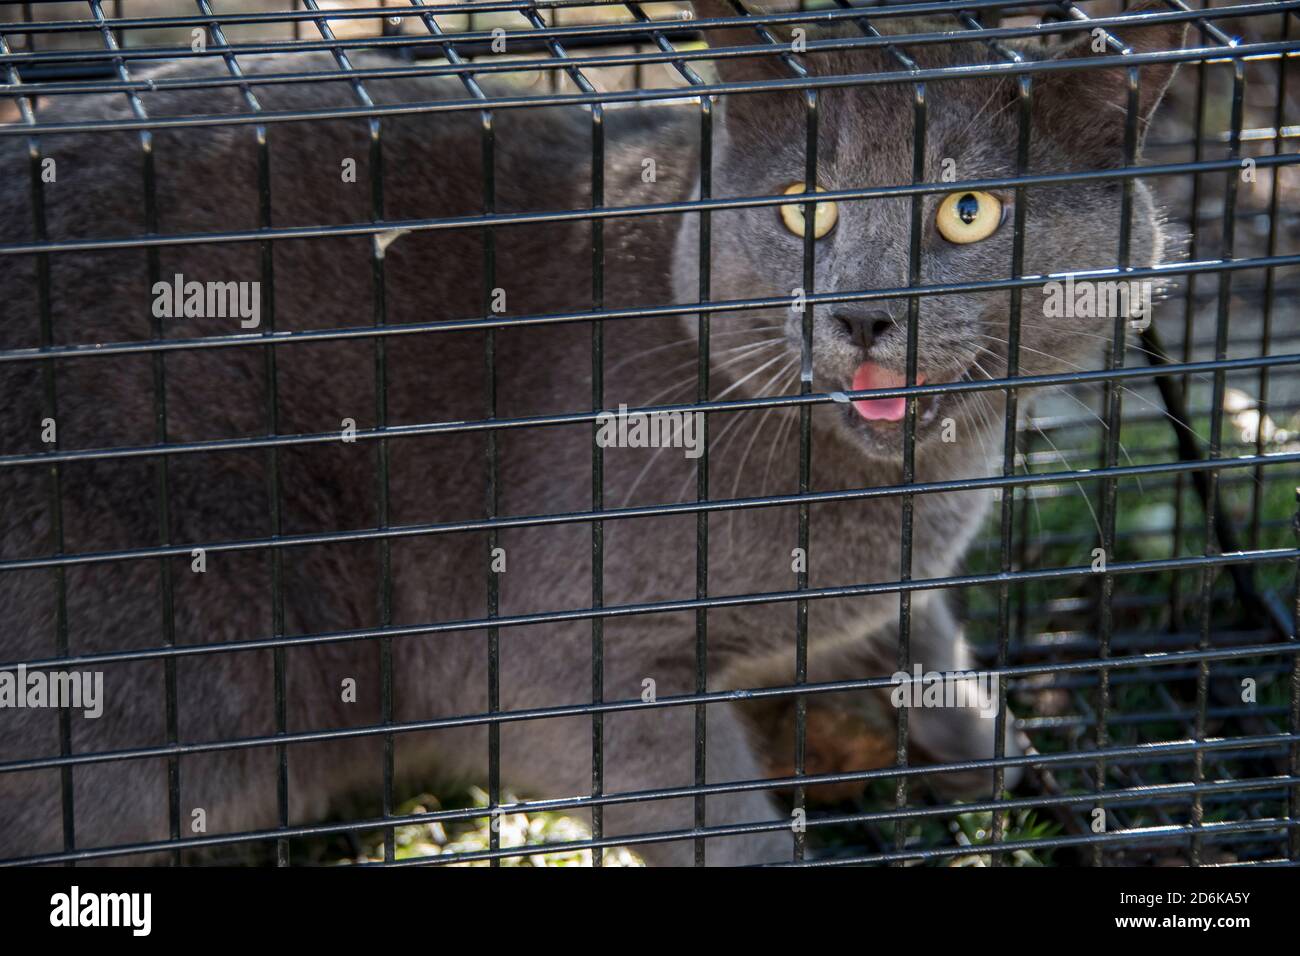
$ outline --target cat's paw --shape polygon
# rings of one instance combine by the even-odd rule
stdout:
[[[879,693],[834,694],[808,700],[807,706],[804,768],[807,775],[847,773],[894,766],[897,746],[896,712]],[[911,712],[909,763],[913,766],[993,759],[993,721],[965,709],[936,711],[921,709]],[[758,736],[756,751],[763,755],[768,777],[794,776],[795,714],[792,701],[777,701],[753,706],[746,714]],[[944,800],[973,800],[991,797],[994,781],[992,769],[924,774],[925,783]],[[812,785],[805,790],[809,803],[836,803],[859,798],[867,787],[864,779]],[[1007,713],[1005,757],[1023,757],[1030,741],[1014,727],[1014,714]],[[1024,775],[1021,767],[1006,767],[1003,774],[1002,789],[1015,790]]]
[[[896,745],[895,730],[858,712],[810,706],[807,713],[804,768],[807,775],[845,773],[889,766],[894,763]],[[767,753],[768,773],[773,776],[794,776],[794,716],[792,708]],[[865,780],[852,780],[810,786],[805,790],[809,803],[834,804],[859,797],[865,788]]]
[[[994,795],[995,774],[990,768],[937,774],[926,776],[930,786],[944,799],[970,801],[990,798]],[[987,741],[974,746],[970,740],[964,749],[951,751],[934,757],[935,762],[952,763],[973,760],[989,760],[994,758],[991,735],[986,734]],[[1012,758],[1024,756],[1029,746],[1028,738],[1014,727],[1014,714],[1007,712],[1004,757]],[[1003,771],[1002,790],[1012,792],[1019,784],[1025,775],[1021,766],[1008,766]]]

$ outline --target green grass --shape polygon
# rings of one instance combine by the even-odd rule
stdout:
[[[474,819],[400,826],[395,829],[395,860],[402,860],[484,852],[490,850],[491,822],[487,816]],[[528,844],[580,842],[591,838],[588,828],[575,818],[554,812],[504,813],[496,817],[500,846],[507,849]],[[487,792],[477,787],[471,787],[464,792],[441,800],[433,794],[423,794],[402,804],[396,811],[400,816],[473,807],[486,808],[489,804]],[[525,856],[502,858],[501,865],[532,867],[591,866],[591,850],[583,849]],[[339,864],[383,861],[383,834],[363,834],[361,853],[355,857],[338,859]],[[643,866],[638,856],[625,848],[605,848],[603,861],[606,866]],[[460,866],[490,866],[487,859],[447,865]],[[513,795],[505,794],[502,800],[507,803],[518,802]]]
[[[1118,480],[1115,515],[1116,543],[1110,562],[1148,561],[1205,554],[1205,517],[1190,475],[1176,489],[1167,478],[1149,476]],[[1026,568],[1090,567],[1105,515],[1100,499],[1103,481],[1093,480],[1042,487],[1016,496],[1017,533],[1027,537],[1024,549],[1017,540],[1014,552],[1027,554]],[[1199,571],[1116,575],[1115,596],[1163,599],[1143,612],[1117,612],[1116,627],[1167,629],[1174,624],[1191,625],[1192,620],[1172,621],[1170,614],[1173,594],[1180,594],[1185,608],[1194,608],[1201,586]],[[1292,465],[1266,465],[1259,491],[1258,549],[1294,548],[1296,537],[1290,522],[1296,511],[1295,489],[1300,482],[1300,470]],[[1163,421],[1125,423],[1121,430],[1119,465],[1174,462],[1173,429]],[[1250,549],[1254,482],[1236,480],[1253,475],[1253,469],[1220,470],[1219,494],[1243,548]],[[1023,583],[1023,600],[1031,605],[1070,596],[1085,597],[1095,592],[1095,582],[1087,575],[1065,581]],[[1095,436],[1080,449],[1071,449],[1068,465],[1059,459],[1038,462],[1030,471],[1041,473],[1097,467],[1102,450]],[[1253,571],[1259,590],[1287,591],[1294,585],[1296,568],[1287,561],[1256,564]],[[987,538],[985,546],[972,549],[966,568],[973,573],[988,573],[999,569],[999,547]],[[986,588],[967,591],[969,616],[976,620],[996,614],[997,590]],[[1223,458],[1254,453],[1253,445],[1230,444],[1224,447]],[[994,637],[995,620],[971,631],[974,640]],[[1174,525],[1178,501],[1182,501],[1182,536],[1175,540]],[[1207,415],[1192,422],[1199,435],[1209,434]],[[1225,424],[1225,440],[1234,438],[1231,422]],[[1033,450],[1049,451],[1040,439]],[[1293,435],[1300,422],[1287,422]],[[1056,621],[1041,622],[1050,629]],[[1220,587],[1227,587],[1220,571]]]

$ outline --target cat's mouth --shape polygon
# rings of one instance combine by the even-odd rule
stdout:
[[[896,460],[902,449],[907,411],[907,397],[899,395],[876,398],[847,398],[838,408],[841,427],[855,436],[856,443],[872,457]],[[915,395],[916,415],[915,440],[918,447],[933,440],[956,441],[955,423],[960,419],[964,397],[962,393],[940,392]],[[868,360],[857,365],[845,387],[845,391],[906,388],[906,376],[902,371]],[[948,368],[930,368],[917,374],[916,385],[935,385],[968,379],[970,369]]]
[[[899,422],[904,418],[906,411],[906,399],[903,395],[878,398],[853,400],[852,405],[857,414],[864,420],[870,422]],[[904,387],[906,383],[906,377],[871,361],[865,361],[858,366],[851,383],[851,390],[856,391]],[[926,375],[918,373],[916,380],[917,386],[925,383]]]
[[[905,395],[877,398],[864,398],[852,400],[852,419],[865,426],[888,430],[900,426],[906,415],[907,401]],[[864,361],[855,370],[850,386],[852,391],[901,388],[907,386],[906,375],[871,361]],[[944,395],[928,394],[917,396],[917,427],[926,425],[935,419]],[[932,380],[925,374],[918,372],[915,384],[922,385]]]

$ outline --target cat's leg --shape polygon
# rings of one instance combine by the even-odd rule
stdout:
[[[810,773],[857,771],[893,765],[895,759],[897,712],[892,687],[815,695],[807,700],[806,767]],[[910,764],[987,760],[994,757],[995,711],[977,706],[908,708]],[[808,679],[812,683],[891,677],[898,668],[898,623],[892,620],[868,638],[854,642],[810,646]],[[910,658],[924,672],[970,672],[973,667],[972,654],[942,595],[932,593],[914,602],[910,642]],[[788,701],[778,699],[745,704],[758,735],[766,741],[758,745],[775,775],[786,775],[793,767],[787,754],[793,753],[794,709]],[[990,794],[994,775],[988,770],[927,775],[927,781],[945,796],[972,798]],[[981,694],[990,694],[993,707],[997,702],[997,687],[974,678],[959,682],[969,701],[980,702]],[[843,798],[861,791],[861,783],[811,788],[810,797]],[[1005,756],[1019,756],[1024,753],[1022,736],[1013,729],[1014,716],[1007,714]],[[1007,768],[1003,787],[1014,788],[1021,776],[1020,768]],[[760,686],[766,682],[749,674],[736,686]]]
[[[851,690],[805,696],[804,745],[804,774],[815,775],[858,772],[892,765],[895,761],[896,743],[895,713],[884,690]],[[753,735],[754,746],[769,777],[794,777],[797,727],[796,699],[790,696],[756,697],[737,705]],[[895,669],[892,659],[896,649],[881,647],[873,641],[851,645],[810,645],[807,681],[812,684],[873,677],[888,677]],[[794,679],[792,655],[782,655],[776,659],[747,659],[726,672],[727,687],[747,688],[792,684]],[[865,785],[861,779],[807,786],[805,793],[808,804],[831,804],[859,797]]]
[[[921,706],[908,709],[909,739],[927,760],[943,763],[991,759],[995,756],[997,685],[972,676],[952,686],[968,701],[989,704],[987,692],[991,691],[991,706]],[[959,624],[952,614],[942,594],[935,594],[916,604],[910,641],[911,659],[924,673],[973,671],[972,655]],[[927,778],[936,789],[948,796],[968,798],[986,797],[991,794],[994,780],[992,770],[937,774]],[[1014,728],[1014,715],[1008,711],[1005,722],[1005,756],[1014,757],[1024,754],[1021,736]],[[1023,774],[1020,767],[1008,767],[1004,773],[1003,788],[1014,789]]]
[[[601,717],[602,791],[605,796],[652,794],[692,787],[695,783],[695,706],[690,704],[608,711]],[[501,728],[503,783],[528,797],[565,798],[592,793],[592,720],[587,716],[517,722]],[[607,628],[604,664],[604,700],[639,700],[647,679],[653,680],[658,700],[690,693],[694,686],[692,659],[693,634],[641,621],[635,629]],[[734,705],[722,702],[707,705],[705,747],[706,784],[754,781],[766,777]],[[617,841],[620,836],[687,831],[695,827],[695,796],[690,794],[668,798],[638,798],[602,804],[602,834]],[[790,860],[793,839],[788,828],[705,840],[707,865],[739,865]],[[705,797],[706,825],[769,823],[790,819],[766,789],[711,794]],[[556,669],[552,680],[569,682],[563,687],[564,700],[579,701],[589,692],[573,675],[583,675],[589,638],[582,634],[563,659],[549,658],[546,666]],[[693,865],[694,839],[686,839],[627,844],[651,865]]]
[[[606,792],[623,792],[694,785],[694,707],[684,706],[614,715],[621,719],[607,722]],[[706,784],[722,784],[759,779],[766,775],[752,749],[750,738],[731,704],[710,704],[706,712]],[[613,805],[605,810],[605,833],[610,835],[691,829],[695,823],[694,797]],[[793,842],[789,827],[776,830],[708,838],[705,842],[705,863],[711,866],[732,866],[778,862],[791,859]],[[705,797],[705,825],[710,826],[788,821],[789,817],[766,789],[712,794]],[[635,850],[654,865],[689,866],[696,859],[693,839],[639,845]]]
[[[603,795],[608,796],[649,794],[694,786],[694,708],[686,706],[606,713],[603,722]],[[525,734],[504,736],[503,772],[509,772],[508,783],[535,797],[562,798],[592,793],[591,722],[565,719],[563,727],[553,720],[550,728],[520,728]],[[601,832],[618,844],[618,838],[691,830],[695,824],[694,795],[667,798],[639,797],[603,805]],[[728,703],[709,706],[706,722],[706,784],[759,780],[764,776],[734,709]],[[792,837],[789,828],[705,839],[705,863],[711,866],[734,866],[778,862],[792,858]],[[705,799],[705,826],[771,822],[789,819],[767,790],[752,790],[708,795]],[[658,866],[692,866],[695,859],[694,839],[642,842],[629,839],[626,844],[647,863]],[[544,732],[547,745],[538,745]],[[562,734],[564,745],[555,746]]]

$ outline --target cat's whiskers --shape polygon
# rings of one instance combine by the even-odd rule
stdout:
[[[727,367],[736,362],[716,362],[721,358],[741,355],[773,343],[785,341],[784,336],[779,335],[756,341],[739,343],[720,350],[711,350],[710,361],[710,372]],[[689,358],[674,364],[655,369],[656,375],[660,377],[675,374],[685,369],[698,367],[699,362],[698,353]],[[698,377],[698,372],[689,381],[694,382]]]
[[[1108,424],[1099,414],[1080,399],[1065,384],[1053,384],[1046,387],[1054,389],[1074,402],[1088,414],[1095,418],[1103,428],[1109,430]],[[1024,345],[1022,343],[1022,348],[1053,360],[1062,362],[1082,371],[1083,367]],[[1131,466],[1135,462],[1121,440],[1117,445],[1121,453]],[[1022,370],[1030,374],[1040,374],[1027,366]],[[992,355],[997,355],[984,347],[979,345],[980,350]],[[1097,383],[1088,383],[1080,382],[1075,384],[1096,387]],[[999,341],[996,337],[985,335],[984,337]],[[1138,398],[1142,398],[1139,393],[1131,392]],[[1141,491],[1141,483],[1139,478],[1138,486]]]
[[[606,375],[612,375],[633,362],[643,361],[648,356],[673,348],[691,347],[698,353],[699,338],[692,336],[687,336],[680,339],[644,350],[621,360],[606,369]],[[774,323],[750,328],[710,332],[710,339],[757,334],[761,332],[780,331],[780,326]],[[710,349],[711,358],[727,354],[735,349],[754,343],[742,343],[739,345],[720,350]],[[675,369],[691,363],[687,362],[682,366],[672,366]]]
[[[954,141],[961,139],[970,129],[987,111],[993,100],[1001,91],[1000,86],[995,83],[991,93],[980,108],[962,130],[954,137]]]
[[[785,341],[784,337],[775,337],[771,339],[756,343],[747,343],[716,354],[725,354],[732,351],[739,353],[725,361],[711,367],[711,372],[721,370],[737,364],[773,345]],[[698,373],[657,393],[643,404],[647,406],[655,405],[660,400],[699,382]],[[692,359],[666,370],[666,374],[671,374],[680,370],[697,364],[697,359]]]
[[[1055,326],[1035,321],[1034,327],[1097,339],[1107,343],[1112,342],[1112,336],[1089,332],[1065,327]],[[1160,354],[1136,344],[1131,340],[1126,340],[1126,348],[1152,357],[1163,358]],[[1192,372],[1183,373],[1206,383],[1212,382],[1212,377],[1209,373]]]
[[[1111,380],[1120,390],[1129,394],[1138,401],[1167,418],[1177,427],[1185,428],[1190,431],[1190,427],[1181,422],[1171,414],[1168,410],[1157,404],[1148,397],[1117,380]],[[1082,372],[1095,371],[1062,358],[1038,351],[1022,344],[1022,348],[1043,356],[1054,362],[1060,362],[1068,366],[1073,370]],[[1104,388],[1106,382],[1079,381],[1070,384],[1087,388]],[[1209,382],[1209,376],[1200,376],[1203,381]],[[1066,386],[1058,384],[1051,387],[1064,389]],[[985,336],[997,341],[1003,341],[992,336]],[[1029,374],[1036,374],[1031,369]]]
[[[741,467],[736,470],[736,476],[732,486],[731,497],[735,498],[737,496],[743,472],[743,467],[750,453],[768,418],[775,409],[770,408],[763,412],[758,425],[753,431],[749,444],[742,455],[741,462]],[[779,379],[783,379],[787,377],[792,367],[801,357],[794,356],[765,384],[761,393],[762,397],[778,397],[769,394]]]
[[[790,424],[799,417],[794,408],[787,407],[774,410],[788,413],[778,428],[776,440],[771,447],[765,469],[760,493],[766,497],[768,479],[776,452],[783,447],[788,438]]]
[[[976,399],[975,410],[979,413],[981,427],[976,430],[981,443],[981,449],[984,454],[986,462],[991,464],[997,457],[989,447],[988,441],[994,433],[998,417],[996,413],[996,409],[986,393],[980,392],[972,392],[972,397]],[[972,357],[973,368],[977,370],[989,380],[993,381],[994,377],[976,358]]]
[[[636,490],[669,445],[657,449],[638,473],[624,497],[621,506],[626,507],[631,501]],[[781,354],[770,359],[730,386],[711,400],[718,401],[746,381],[781,359]],[[763,351],[763,347],[769,347],[777,341],[785,341],[783,337],[762,343],[757,343],[742,355],[715,367],[721,369],[753,357]],[[644,404],[652,407],[662,397],[669,395],[698,382],[697,376],[677,384],[666,391],[662,391]]]
[[[1029,420],[1030,425],[1047,443],[1059,460],[1066,465],[1068,470],[1074,471],[1075,469],[1046,434],[1041,427]],[[1075,480],[1073,484],[1085,502],[1100,536],[1100,525],[1090,500],[1081,482]],[[1042,525],[1041,506],[1026,489],[1029,499],[1034,507],[1037,521],[1041,533]],[[985,398],[993,420],[990,427],[995,427],[997,416],[991,402],[987,402],[987,396],[980,396]],[[973,360],[974,364],[990,381],[994,377],[989,374],[977,360]],[[1029,473],[1029,463],[1025,460],[1024,465],[1025,473]],[[979,346],[982,351],[989,352],[986,348]],[[996,358],[996,353],[988,352]]]
[[[977,432],[981,445],[981,449],[985,462],[991,465],[998,459],[995,448],[990,446],[990,442],[995,433],[997,421],[996,410],[987,395],[980,394],[976,396],[977,402],[974,407],[980,417],[980,427]]]
[[[1134,389],[1117,380],[1111,380],[1111,384],[1169,420],[1177,428],[1183,428],[1191,432],[1191,426],[1182,422],[1170,413],[1166,408]],[[1104,382],[1081,381],[1072,384],[1091,389],[1104,388],[1108,383]],[[1053,356],[1039,352],[1047,357],[1064,363],[1079,371],[1090,371],[1084,367]],[[1193,377],[1206,384],[1211,382],[1211,376],[1204,373],[1190,373]],[[1121,442],[1119,446],[1131,464],[1132,460]],[[1089,411],[1106,427],[1106,423],[1094,412]],[[1109,337],[1092,334],[1097,338],[1110,341]],[[1057,385],[1053,387],[1066,391],[1066,387],[1062,385]],[[1137,349],[1150,354],[1156,354],[1144,349]],[[1090,333],[1080,332],[1081,335],[1090,335]],[[1062,331],[1072,331],[1074,330],[1060,329]],[[1080,405],[1084,404],[1076,398]]]
[[[779,406],[771,409],[765,414],[765,418],[773,413],[787,413],[776,429],[775,440],[771,443],[762,481],[760,487],[760,497],[766,497],[769,476],[774,458],[778,452],[783,450],[788,438],[790,423],[799,419],[790,407]],[[780,392],[785,395],[797,379],[800,370],[795,366],[787,373],[782,370],[786,377],[780,386]],[[728,537],[728,556],[734,551],[735,541],[734,523],[736,514],[734,512],[729,516]],[[733,491],[733,497],[737,494]]]
[[[993,401],[983,392],[976,392],[971,395],[979,401],[977,406],[986,435],[991,438],[995,434],[998,424],[1006,421],[998,413]],[[1041,534],[1043,526],[1040,506],[1036,499],[1028,497],[1034,510],[1040,533]],[[998,457],[989,448],[985,436],[981,435],[982,447],[987,458],[991,463]],[[977,360],[973,360],[975,367],[990,380],[994,378]],[[986,542],[985,554],[989,555],[992,545]]]
[[[1031,421],[1031,426],[1037,431],[1053,452],[1069,471],[1077,471],[1076,467],[1064,455],[1041,427]],[[1097,515],[1090,498],[1079,480],[1074,480],[1072,483],[1076,488],[1083,499],[1089,511],[1099,538],[1102,536],[1101,526]]]
[[[1108,429],[1108,425],[1098,412],[1090,407],[1067,387],[1063,385],[1055,385],[1051,387],[1073,402],[1086,413],[1096,420],[1103,428]],[[1118,441],[1118,449],[1130,466],[1135,463],[1123,442]],[[1140,492],[1143,490],[1140,476],[1137,476],[1137,485]]]
[[[726,425],[716,439],[718,446],[717,452],[711,450],[710,454],[720,457],[723,450],[721,443],[729,433],[741,434],[734,430],[746,417],[746,411],[733,412],[733,420]],[[717,397],[718,401],[729,392],[775,362],[780,360],[781,355],[757,368],[743,379],[735,383]],[[798,357],[794,357],[788,362],[759,390],[756,397],[765,396],[767,391]],[[677,497],[679,498],[684,494],[687,486],[683,486]]]
[[[763,432],[769,418],[777,408],[773,407],[763,412],[757,427],[753,431],[749,443],[742,454],[740,461],[735,471],[735,479],[731,489],[730,498],[737,499],[745,466],[758,438]],[[793,381],[793,367],[799,362],[801,357],[796,355],[773,376],[765,385],[762,394],[767,395],[780,379],[784,383],[780,391],[784,392],[789,383]],[[735,539],[734,528],[736,511],[732,510],[728,520],[728,554],[734,549]]]
[[[778,355],[754,369],[742,378],[738,379],[712,399],[714,401],[719,401],[741,386],[750,379],[775,363],[781,360],[782,356]]]

